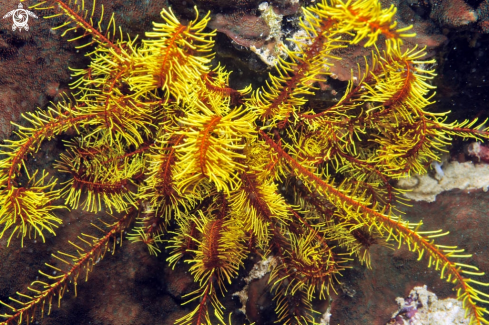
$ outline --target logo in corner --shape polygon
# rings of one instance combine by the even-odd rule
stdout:
[[[37,19],[38,17],[32,12],[28,10],[24,9],[22,3],[19,3],[18,8],[11,11],[5,15],[4,14],[3,19],[10,17],[11,15],[13,20],[12,30],[15,31],[18,27],[19,31],[22,31],[23,27],[27,32],[29,30],[28,21],[29,16],[30,16]]]

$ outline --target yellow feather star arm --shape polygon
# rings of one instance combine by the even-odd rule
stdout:
[[[119,27],[119,33],[117,33],[117,28],[115,22],[114,15],[110,16],[105,32],[101,26],[104,16],[104,8],[102,4],[101,8],[101,12],[96,25],[93,20],[95,11],[96,1],[92,2],[92,11],[85,7],[85,1],[81,0],[78,4],[78,0],[70,1],[67,3],[60,0],[49,0],[45,1],[41,1],[30,7],[37,10],[53,10],[54,14],[48,16],[44,16],[45,19],[55,18],[63,15],[67,19],[60,25],[52,29],[64,29],[62,36],[65,36],[68,32],[80,29],[85,32],[68,40],[73,41],[83,38],[87,36],[91,36],[91,40],[87,43],[76,47],[81,48],[91,45],[95,43],[120,55],[126,56],[127,54],[122,48],[114,43],[113,40],[116,36],[120,35],[119,41],[122,42],[122,32]]]
[[[68,155],[63,153],[55,166],[59,171],[70,174],[72,178],[62,184],[61,196],[65,198],[65,203],[73,209],[77,209],[83,196],[82,208],[83,210],[96,213],[100,211],[105,207],[111,214],[114,208],[118,213],[128,210],[129,206],[135,206],[136,202],[136,194],[130,189],[135,186],[134,181],[134,177],[142,173],[144,164],[144,158],[135,156],[131,157],[125,156],[125,151],[114,150],[111,148],[101,148],[102,153],[85,156],[81,156],[82,152],[73,150]]]
[[[5,306],[9,309],[9,313],[0,314],[0,317],[4,317],[10,320],[9,324],[13,323],[22,324],[24,320],[27,323],[34,323],[35,319],[42,318],[45,314],[49,315],[52,309],[53,301],[57,301],[58,308],[61,305],[61,300],[65,293],[69,291],[68,286],[73,283],[74,294],[77,295],[77,288],[80,277],[87,282],[89,274],[100,260],[103,259],[107,251],[115,252],[116,244],[115,236],[116,237],[127,229],[131,223],[132,219],[131,214],[126,214],[117,221],[110,223],[104,222],[100,220],[101,225],[91,224],[103,232],[102,236],[95,236],[83,233],[78,237],[76,242],[69,241],[70,253],[62,252],[59,251],[55,254],[51,254],[52,258],[57,262],[55,265],[44,263],[48,268],[49,272],[39,271],[41,278],[32,282],[27,288],[28,294],[17,292],[18,298],[9,298],[13,302],[11,305],[0,301],[0,304]],[[3,325],[7,324],[7,322],[0,322]]]
[[[16,234],[22,238],[22,246],[24,237],[29,236],[34,232],[34,237],[39,236],[44,240],[43,230],[54,234],[54,230],[62,220],[52,214],[52,210],[60,208],[51,203],[60,197],[60,191],[53,188],[57,181],[52,179],[44,185],[48,173],[43,172],[41,178],[35,179],[39,171],[30,172],[25,162],[29,155],[36,153],[40,148],[41,143],[75,126],[83,120],[90,119],[94,115],[87,115],[75,117],[70,103],[62,100],[57,105],[56,109],[51,107],[46,111],[39,111],[32,113],[25,113],[24,118],[31,123],[31,127],[16,125],[19,129],[16,133],[19,138],[18,140],[6,140],[1,152],[3,157],[0,161],[0,169],[2,173],[0,180],[0,200],[1,204],[0,217],[0,224],[3,228],[0,233],[0,237],[4,236],[7,231],[13,227],[9,240]],[[28,178],[26,186],[20,186],[18,178],[23,172]]]
[[[0,190],[0,238],[4,236],[7,231],[11,231],[7,243],[8,245],[14,236],[21,237],[21,245],[23,246],[24,237],[35,238],[40,237],[45,242],[44,232],[55,234],[54,229],[62,223],[61,219],[52,213],[53,210],[63,208],[63,206],[56,206],[51,203],[60,197],[60,191],[53,189],[57,182],[49,179],[46,185],[44,182],[48,173],[44,173],[40,177],[36,177],[37,171],[29,177],[29,181],[26,187],[22,187],[12,186],[8,189],[4,189]]]
[[[191,313],[177,320],[177,324],[211,324],[209,314],[209,305],[213,306],[215,316],[220,323],[224,323],[223,312],[224,308],[217,298],[217,290],[219,289],[223,295],[226,290],[225,285],[231,283],[231,279],[237,275],[238,269],[242,266],[246,249],[242,240],[244,233],[242,225],[238,219],[227,219],[228,202],[221,193],[216,206],[215,217],[205,215],[201,210],[198,216],[191,217],[191,221],[195,226],[195,237],[190,238],[196,245],[195,249],[187,251],[193,254],[192,258],[186,260],[187,263],[191,264],[190,271],[201,287],[195,291],[188,294],[184,297],[193,297],[185,303],[200,299],[199,305]],[[180,255],[181,251],[175,250],[176,256]],[[173,262],[177,261],[172,257]]]
[[[264,250],[269,246],[271,233],[270,225],[277,222],[286,223],[290,220],[287,204],[285,200],[278,192],[277,185],[270,180],[262,180],[257,177],[256,173],[249,171],[243,171],[240,175],[240,187],[232,192],[231,191],[230,202],[233,218],[242,220],[245,231],[251,231],[256,238],[257,242],[257,246]]]
[[[245,146],[244,139],[252,137],[255,132],[253,125],[253,114],[247,113],[243,110],[235,109],[225,116],[213,115],[211,111],[207,110],[206,114],[189,113],[185,118],[180,119],[180,123],[184,126],[184,130],[175,133],[185,135],[184,143],[175,146],[178,160],[176,164],[177,172],[175,177],[179,191],[183,193],[190,191],[200,183],[209,180],[215,185],[218,191],[223,191],[229,195],[230,191],[238,187],[239,183],[238,173],[244,170],[244,165],[238,161],[247,157],[241,153]]]
[[[353,32],[355,37],[351,41],[352,44],[357,44],[362,40],[366,38],[365,47],[374,45],[378,40],[381,35],[384,37],[388,52],[399,47],[402,43],[402,37],[413,37],[415,33],[405,33],[412,28],[412,26],[396,29],[397,22],[393,22],[393,18],[397,10],[393,5],[386,9],[382,9],[380,2],[376,0],[349,0],[345,1],[339,0],[333,0],[329,1],[323,1],[312,11],[317,14],[321,13],[330,19],[336,20],[340,22],[340,30],[345,33]]]
[[[208,65],[212,57],[211,50],[213,43],[212,37],[216,36],[214,32],[203,32],[210,18],[209,13],[199,21],[198,12],[196,8],[197,17],[187,25],[182,25],[175,16],[171,10],[164,9],[160,14],[166,23],[154,23],[154,31],[145,34],[149,39],[145,40],[138,50],[138,54],[134,59],[134,68],[128,81],[132,90],[136,93],[136,97],[142,96],[161,88],[167,101],[171,94],[177,101],[185,98],[188,84],[199,79],[201,75],[209,70]]]

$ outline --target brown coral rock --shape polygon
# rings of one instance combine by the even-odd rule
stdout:
[[[266,22],[262,18],[251,15],[229,15],[217,14],[214,19],[210,22],[209,27],[225,34],[236,43],[240,45],[248,48],[252,46],[261,47],[265,44],[266,39],[270,33],[270,29]]]

